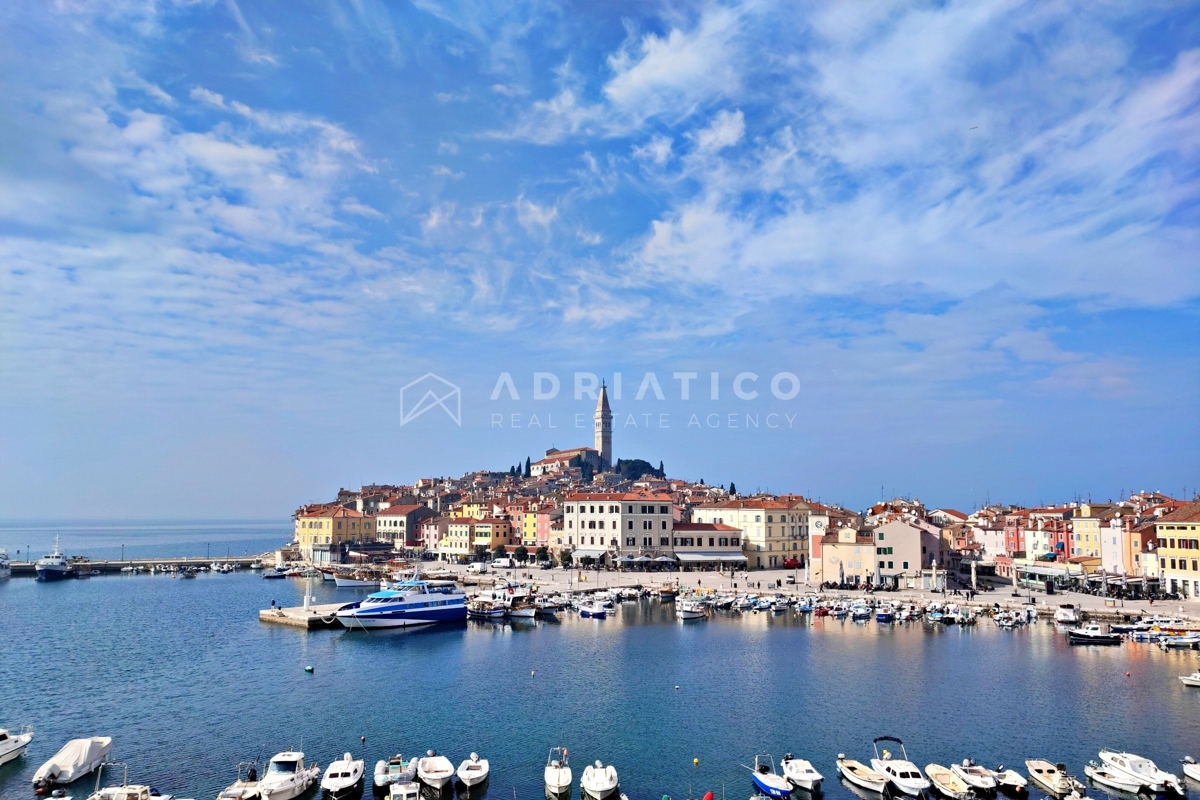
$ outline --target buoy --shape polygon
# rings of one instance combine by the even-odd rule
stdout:
[[[307,673],[312,673],[315,671],[314,670],[313,666],[309,665],[304,667],[304,671]]]
[[[365,735],[361,736],[360,737],[360,742],[365,744],[365,742],[366,738]]]
[[[677,685],[675,685],[674,688],[677,692],[678,691],[680,687]]]
[[[1128,670],[1126,673],[1126,677],[1130,677],[1130,673],[1131,674]]]
[[[693,759],[693,765],[698,767],[699,761],[698,757]]]
[[[531,677],[534,677],[536,673],[536,671],[535,670],[531,670]]]

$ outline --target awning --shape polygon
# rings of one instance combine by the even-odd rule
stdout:
[[[746,560],[745,556],[736,551],[685,551],[675,550],[675,556],[681,561],[687,563],[695,563],[700,562],[715,563]]]
[[[579,559],[588,556],[595,558],[599,558],[608,554],[608,550],[604,549],[588,548],[577,548],[571,552],[572,559]]]
[[[638,557],[632,560],[638,563],[650,563],[654,561],[654,559],[648,556],[644,555]]]
[[[676,559],[664,555],[654,559],[655,562],[666,563],[675,563]]]
[[[631,563],[635,560],[629,556],[622,556],[615,559],[615,562],[622,563]]]

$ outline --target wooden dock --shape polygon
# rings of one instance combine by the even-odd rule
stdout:
[[[312,605],[307,609],[300,607],[276,607],[260,610],[259,615],[260,622],[307,629],[319,629],[339,627],[340,625],[333,616],[334,612],[346,603],[324,604]]]
[[[274,553],[232,557],[191,557],[114,560],[89,560],[71,561],[72,565],[81,568],[86,568],[89,574],[121,574],[121,570],[126,567],[140,567],[147,570],[157,565],[163,565],[175,568],[188,567],[208,566],[215,562],[234,565],[240,569],[247,570],[256,560],[267,564],[274,565]],[[35,562],[23,562],[15,561],[10,563],[12,577],[32,577],[36,575]]]

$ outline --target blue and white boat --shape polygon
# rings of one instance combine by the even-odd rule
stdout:
[[[787,798],[791,795],[792,787],[789,781],[783,776],[775,772],[773,760],[769,754],[755,755],[752,777],[755,785],[764,795],[773,798]]]
[[[71,576],[72,570],[65,555],[60,552],[59,537],[56,536],[54,551],[38,560],[35,566],[37,580],[47,582],[61,580]]]
[[[369,595],[365,599],[339,608],[335,613],[339,622],[348,629],[382,629],[464,621],[467,616],[467,595],[452,582],[438,581],[406,580]]]
[[[581,618],[585,618],[606,619],[608,611],[601,605],[593,603],[585,603],[580,608],[580,614]]]
[[[895,621],[895,613],[893,607],[884,605],[878,608],[876,612],[876,621],[879,623],[891,623]]]

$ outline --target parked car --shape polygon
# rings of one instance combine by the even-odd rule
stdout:
[[[546,560],[548,561],[543,561],[539,563],[540,568],[544,570],[549,569],[554,569],[554,562]]]

